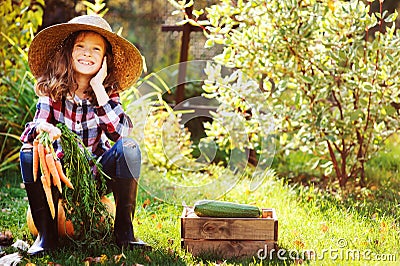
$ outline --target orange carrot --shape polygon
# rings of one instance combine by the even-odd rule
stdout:
[[[44,190],[51,214],[53,219],[55,218],[55,209],[53,200],[52,196],[51,187],[47,185],[47,181],[45,177],[43,176],[41,176],[41,179]]]
[[[68,188],[74,189],[73,185],[66,175],[65,175],[63,171],[61,162],[58,160],[56,160],[55,163],[59,176],[61,181],[65,183]]]
[[[50,154],[46,154],[46,161],[49,171],[53,178],[52,181],[53,181],[53,185],[57,186],[57,187],[61,194],[62,192],[62,190],[60,178],[56,167],[55,162],[53,155],[49,153]]]
[[[51,184],[51,178],[48,167],[46,163],[46,157],[44,145],[42,143],[38,143],[38,151],[40,163],[42,171],[43,176],[44,174],[44,178],[47,182],[47,184],[50,188]]]
[[[39,168],[39,160],[38,147],[38,143],[39,143],[38,139],[35,139],[33,142],[33,175],[34,181],[35,183],[37,179],[37,175]]]

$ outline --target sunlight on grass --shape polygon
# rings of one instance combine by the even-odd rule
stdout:
[[[366,216],[350,208],[340,207],[340,203],[332,199],[324,199],[324,195],[316,190],[303,188],[294,189],[286,185],[281,181],[268,180],[256,192],[249,192],[248,187],[248,182],[244,181],[225,196],[224,200],[245,202],[263,207],[271,207],[276,209],[279,222],[279,247],[291,251],[297,251],[301,254],[305,251],[311,251],[318,265],[323,262],[329,264],[341,261],[347,264],[358,263],[358,260],[367,261],[375,254],[380,255],[392,255],[399,259],[400,229],[397,222],[394,218],[383,215],[376,215]]]
[[[288,251],[295,251],[299,254],[310,253],[308,263],[320,265],[324,264],[328,265],[340,263],[358,265],[377,258],[372,258],[375,254],[383,259],[389,260],[398,259],[400,240],[398,222],[392,217],[386,215],[360,211],[355,208],[348,207],[333,196],[328,196],[312,187],[297,187],[289,186],[282,180],[268,179],[255,191],[249,191],[250,181],[245,179],[223,196],[222,200],[252,204],[265,208],[275,208],[279,219],[279,247]],[[181,207],[168,205],[155,201],[152,206],[138,212],[138,221],[143,221],[141,226],[146,225],[139,232],[163,248],[167,248],[172,241],[175,247],[180,248],[176,244],[179,240],[179,218]]]
[[[269,178],[255,191],[250,190],[250,180],[244,179],[222,197],[221,200],[251,204],[263,208],[275,208],[279,220],[278,247],[288,253],[281,253],[279,258],[276,250],[272,259],[261,260],[257,257],[244,260],[219,260],[194,257],[181,248],[180,227],[180,219],[183,207],[160,201],[142,189],[140,189],[134,224],[136,236],[152,245],[154,249],[152,252],[128,251],[121,252],[113,243],[93,251],[79,252],[69,245],[49,257],[38,259],[25,260],[38,263],[44,260],[55,262],[65,265],[81,265],[85,258],[106,255],[107,264],[118,265],[123,261],[128,264],[133,263],[145,264],[198,265],[233,265],[241,264],[248,265],[293,265],[301,262],[312,265],[365,265],[365,262],[379,264],[378,258],[385,261],[380,265],[387,265],[389,260],[400,260],[400,239],[398,195],[391,190],[387,190],[385,195],[378,191],[368,190],[355,196],[339,197],[331,193],[324,192],[312,186],[288,185],[284,179]],[[1,198],[2,210],[0,222],[0,230],[12,230],[15,239],[26,239],[31,244],[33,240],[28,233],[25,221],[25,214],[27,203],[24,190],[20,186],[17,173],[13,176],[1,177]],[[392,197],[392,201],[381,200],[382,196]],[[158,174],[150,171],[142,173],[150,176]],[[294,257],[299,253],[299,258]],[[117,264],[116,258],[120,259]]]

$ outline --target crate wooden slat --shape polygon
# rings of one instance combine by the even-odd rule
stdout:
[[[207,255],[211,254],[222,258],[241,257],[252,256],[256,256],[259,250],[262,249],[263,251],[268,250],[275,249],[276,241],[246,240],[235,241],[233,240],[199,240],[185,239],[184,242],[184,248],[194,255],[196,256]]]
[[[181,219],[181,233],[182,247],[190,252],[195,256],[203,254],[212,254],[226,258],[233,257],[252,256],[256,255],[258,250],[267,248],[270,249],[275,248],[278,237],[278,220],[274,209],[262,209],[264,218],[227,218],[205,217],[198,217],[191,208],[186,207],[183,211]]]

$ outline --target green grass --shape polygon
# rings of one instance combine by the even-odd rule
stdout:
[[[41,265],[51,262],[67,265],[83,265],[85,260],[95,259],[107,265],[135,264],[152,265],[291,265],[302,262],[307,265],[395,265],[396,262],[372,260],[374,253],[388,260],[395,260],[400,264],[400,195],[398,191],[399,184],[397,168],[393,167],[386,170],[386,166],[377,158],[369,166],[370,181],[368,188],[356,188],[345,195],[332,191],[328,193],[313,185],[288,185],[285,179],[269,178],[255,191],[249,191],[250,181],[243,180],[224,196],[222,200],[253,204],[263,207],[275,208],[279,221],[279,235],[278,244],[281,249],[280,257],[286,257],[286,260],[279,259],[275,251],[272,260],[266,259],[252,258],[244,260],[227,260],[205,256],[201,258],[194,257],[181,248],[180,229],[180,219],[182,207],[159,201],[140,189],[134,224],[136,235],[153,246],[153,252],[122,251],[111,243],[89,250],[81,250],[66,242],[64,247],[59,251],[41,258],[24,257],[22,265],[31,262]],[[24,221],[27,204],[25,191],[20,186],[21,179],[18,173],[9,173],[0,178],[0,195],[1,199],[0,230],[11,230],[16,239],[22,239],[31,244],[33,240]],[[291,258],[284,250],[294,255],[309,251],[312,256],[304,259]],[[392,154],[380,153],[379,158],[393,157],[398,152],[391,150]],[[149,171],[144,167],[144,174],[156,178],[157,173]],[[7,248],[6,252],[14,252],[11,248]],[[390,164],[398,163],[393,160]]]

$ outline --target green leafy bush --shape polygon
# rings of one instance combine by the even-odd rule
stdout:
[[[0,113],[2,114],[0,118],[0,172],[16,166],[19,154],[19,137],[26,122],[32,120],[35,110],[36,96],[34,92],[34,79],[29,69],[27,61],[27,50],[34,34],[42,21],[44,1],[33,1],[25,0],[15,1],[7,0],[0,3],[0,52],[2,60],[0,60]]]
[[[371,0],[367,5],[360,1],[297,1],[291,0],[277,1],[238,1],[222,0],[217,4],[206,8],[207,20],[199,21],[186,17],[184,21],[203,27],[207,39],[206,46],[223,45],[224,51],[215,57],[215,61],[226,66],[240,69],[252,79],[257,80],[266,100],[261,104],[258,100],[255,105],[270,109],[275,119],[276,136],[280,146],[279,151],[283,156],[293,150],[299,150],[314,157],[309,161],[309,167],[323,168],[325,176],[334,176],[343,189],[349,180],[365,184],[365,164],[383,145],[384,141],[399,129],[400,123],[398,118],[399,88],[400,71],[397,63],[400,59],[399,49],[400,33],[396,31],[394,23],[397,13],[389,14],[385,12],[372,14],[370,10]],[[242,102],[252,100],[242,99],[240,94],[228,94],[219,86],[212,86],[213,91],[206,91],[213,97],[228,100],[233,103],[232,111],[238,110]],[[369,29],[377,25],[379,29],[373,37],[369,33]],[[392,27],[382,28],[383,22],[391,23]],[[217,113],[216,118],[222,118],[222,113]],[[179,2],[171,1],[177,6]]]

